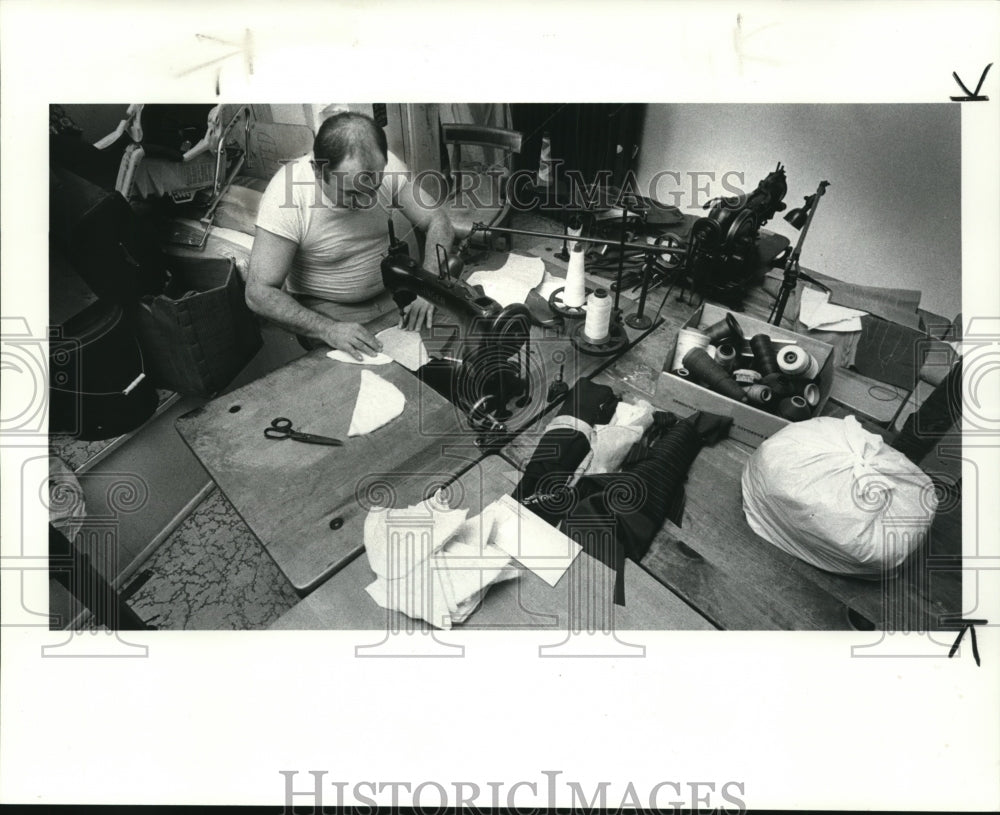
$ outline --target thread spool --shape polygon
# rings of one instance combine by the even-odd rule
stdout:
[[[584,258],[585,253],[581,242],[576,242],[571,250],[565,285],[562,295],[562,304],[567,307],[578,308],[583,306],[586,296]]]
[[[804,398],[800,396],[793,396],[780,400],[778,412],[781,417],[793,422],[801,421],[810,417],[811,413],[807,404]]]
[[[756,368],[762,374],[766,376],[772,373],[779,372],[776,353],[769,336],[765,334],[757,334],[750,339],[750,349],[753,354]]]
[[[793,381],[782,373],[778,372],[765,376],[760,379],[760,383],[769,387],[772,391],[774,396],[780,399],[797,394]]]
[[[757,384],[748,386],[745,391],[747,397],[751,403],[761,406],[769,406],[772,400],[773,396],[771,389],[765,385]]]
[[[582,222],[579,226],[575,227],[568,225],[566,231],[567,239],[575,245],[579,243],[573,239],[578,238],[582,235]]]
[[[746,386],[754,384],[761,380],[761,374],[758,372],[751,369],[747,369],[737,369],[732,372],[732,376],[737,383],[741,385]]]
[[[810,382],[805,384],[801,395],[811,409],[819,405],[820,397],[820,392],[819,387],[814,383]]]
[[[612,309],[612,303],[607,290],[599,287],[592,294],[588,300],[584,330],[585,339],[593,343],[598,343],[608,339]]]
[[[678,332],[677,339],[673,361],[670,368],[675,369],[683,367],[683,359],[687,352],[693,348],[705,348],[709,346],[710,341],[707,335],[700,330],[687,328],[681,328]]]
[[[683,360],[683,367],[689,371],[692,379],[708,388],[729,398],[742,402],[747,402],[747,397],[740,385],[730,377],[728,372],[714,361],[703,348],[692,348],[685,356]]]
[[[809,367],[803,376],[808,380],[814,380],[819,375],[820,367],[818,360],[813,356],[810,355],[810,363]]]
[[[742,341],[743,337],[743,333],[742,328],[731,313],[727,313],[725,318],[701,330],[710,337],[711,342],[718,345],[726,341],[736,343]]]
[[[790,345],[781,349],[777,356],[777,361],[779,369],[784,375],[795,377],[804,375],[814,360],[807,351],[799,346],[795,345]]]
[[[718,345],[716,348],[715,360],[723,367],[730,371],[735,367],[737,359],[737,354],[735,346],[727,342]]]

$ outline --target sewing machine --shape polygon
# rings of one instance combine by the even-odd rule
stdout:
[[[704,297],[709,297],[734,308],[740,308],[746,291],[759,267],[757,248],[760,228],[776,213],[785,210],[784,196],[788,192],[785,171],[780,163],[763,179],[752,193],[731,198],[715,198],[704,204],[709,214],[697,220],[691,228],[682,274],[685,284]]]
[[[513,399],[517,408],[526,405],[531,397],[527,360],[529,347],[522,362],[521,348],[529,343],[532,318],[527,306],[517,303],[504,307],[483,293],[480,287],[472,287],[460,279],[462,263],[438,247],[438,274],[429,272],[410,256],[406,242],[396,240],[391,221],[389,225],[389,252],[380,265],[383,282],[401,311],[419,296],[453,316],[457,322],[456,331],[440,357],[424,364],[417,376],[466,413],[471,426],[477,430],[505,432],[503,422],[514,414],[509,404]]]

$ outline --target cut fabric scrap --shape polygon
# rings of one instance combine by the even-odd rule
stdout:
[[[861,331],[861,319],[867,312],[830,303],[830,294],[804,285],[801,290],[801,301],[799,313],[799,319],[808,329],[841,332]]]
[[[496,526],[494,513],[488,511],[469,519],[467,509],[449,510],[435,498],[401,509],[373,509],[367,516],[364,529],[364,541],[370,566],[377,575],[376,580],[365,589],[380,607],[401,612],[414,619],[422,619],[438,628],[448,629],[465,621],[477,609],[490,585],[517,577],[520,573],[507,554],[492,542]]]
[[[580,545],[509,496],[503,496],[487,508],[496,518],[496,531],[495,544],[507,554],[540,577],[551,586],[555,586],[568,569],[581,550]]]
[[[387,364],[393,361],[392,357],[384,353],[380,353],[370,356],[362,353],[363,360],[358,360],[345,352],[337,349],[327,352],[326,356],[335,361],[353,364],[364,365],[380,365]]]
[[[591,441],[593,456],[585,470],[585,474],[593,475],[618,471],[632,446],[641,440],[644,434],[653,424],[654,408],[647,400],[640,400],[634,404],[623,401],[619,402],[614,415],[609,424],[596,426]]]
[[[480,285],[487,296],[491,297],[504,307],[516,303],[524,303],[529,292],[541,283],[545,272],[544,262],[539,258],[510,254],[502,268],[492,271],[478,271],[470,275],[466,282],[470,285]]]
[[[405,405],[405,396],[396,386],[364,368],[361,372],[361,384],[351,421],[348,436],[364,435],[373,432],[391,421],[401,414]]]
[[[383,353],[400,364],[412,371],[416,371],[429,361],[429,356],[419,331],[406,330],[395,325],[378,333],[376,337],[382,343]]]

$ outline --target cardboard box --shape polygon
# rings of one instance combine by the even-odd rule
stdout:
[[[732,417],[733,421],[729,437],[754,447],[792,422],[746,403],[740,403],[670,373],[669,367],[673,359],[676,342],[676,337],[665,360],[655,389],[654,402],[657,406],[684,416],[703,410]],[[820,372],[816,380],[821,400],[813,410],[813,417],[820,414],[830,394],[834,375],[834,348],[827,343],[766,323],[743,314],[734,314],[743,330],[746,339],[761,333],[769,335],[777,346],[794,343],[809,352],[820,364]],[[684,324],[683,328],[704,328],[724,318],[728,310],[705,302]]]

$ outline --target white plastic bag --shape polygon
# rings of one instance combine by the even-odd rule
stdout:
[[[853,415],[843,419],[821,417],[789,425],[764,442],[747,461],[742,476],[743,509],[750,527],[759,535],[785,551],[817,567],[835,573],[875,578],[894,571],[925,539],[939,503],[930,478],[903,455],[886,444],[880,437],[864,430]]]

